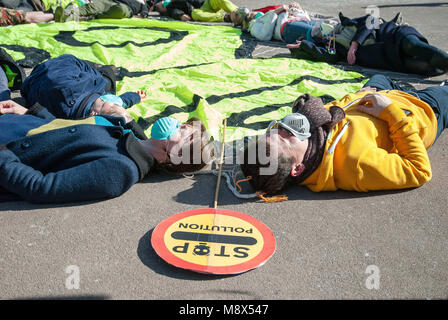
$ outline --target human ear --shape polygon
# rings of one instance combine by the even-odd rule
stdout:
[[[304,167],[303,163],[297,163],[299,164],[294,164],[294,166],[292,168],[290,173],[292,177],[296,177],[300,175],[305,169],[305,165]]]

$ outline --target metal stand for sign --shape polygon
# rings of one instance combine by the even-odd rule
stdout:
[[[215,191],[215,195],[214,204],[213,208],[216,209],[217,207],[218,200],[219,194],[220,185],[222,172],[222,168],[224,160],[225,142],[226,122],[227,124],[226,119],[224,119],[223,126],[222,142],[221,153],[217,182],[216,188]]]

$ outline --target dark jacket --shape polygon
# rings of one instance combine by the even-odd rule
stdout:
[[[139,15],[143,18],[147,18],[149,14],[149,9],[145,1],[144,0],[145,4],[135,0],[114,0],[114,2],[121,3],[125,4],[126,5],[130,8],[134,15],[141,14]]]
[[[194,9],[198,9],[204,4],[205,0],[172,0],[170,4],[166,7],[167,11],[166,15],[172,18],[177,20],[181,20],[182,15],[185,14],[191,17],[191,13]]]
[[[95,100],[105,93],[105,89],[108,84],[108,80],[95,68],[91,64],[72,55],[66,54],[53,59],[48,60],[35,67],[31,74],[23,83],[21,89],[21,93],[27,102],[27,106],[31,106],[37,103],[46,107],[48,111],[58,118],[65,119],[81,119],[89,116],[87,109]],[[140,96],[134,92],[128,92],[120,95],[127,108],[140,102]],[[146,139],[146,137],[141,129],[132,121],[139,138]]]
[[[22,134],[20,138],[16,138],[5,145],[0,145],[0,201],[6,201],[18,198],[33,202],[67,202],[93,200],[116,197],[124,193],[134,184],[147,175],[155,163],[154,159],[140,144],[131,133],[124,134],[124,119],[104,116],[115,126],[109,126],[90,124],[75,124],[83,120],[77,120],[71,125],[26,136]],[[20,127],[25,122],[29,124],[35,122],[42,131],[45,127],[40,126],[44,120],[50,125],[54,123],[55,118],[44,108],[39,105],[34,105],[27,114],[28,121],[21,121],[20,115],[9,115],[9,120],[2,123],[0,118],[0,130],[8,130],[12,127]]]
[[[356,64],[370,68],[385,69],[403,72],[407,72],[403,64],[403,57],[400,48],[401,40],[408,35],[415,35],[423,41],[428,42],[415,28],[408,26],[399,26],[393,21],[385,22],[380,24],[378,29],[368,28],[368,20],[373,18],[369,15],[358,18],[351,19],[346,17],[341,12],[339,16],[342,26],[356,26],[356,31],[353,37],[352,41],[357,41],[360,45],[356,54]],[[292,57],[324,62],[330,63],[345,62],[347,61],[348,48],[336,43],[336,55],[329,54],[323,43],[314,43],[304,40],[299,49],[290,49]],[[376,43],[365,45],[364,43],[369,37],[374,39]]]

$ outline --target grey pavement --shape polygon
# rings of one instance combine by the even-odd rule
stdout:
[[[252,200],[240,200],[233,196],[222,182],[218,208],[239,211],[256,217],[273,230],[277,243],[276,252],[266,264],[254,270],[235,276],[214,276],[195,273],[170,266],[157,256],[150,244],[151,231],[164,219],[176,213],[197,208],[210,208],[213,204],[216,176],[206,175],[193,178],[174,178],[161,174],[152,175],[133,187],[121,197],[105,201],[59,205],[42,205],[19,202],[0,203],[0,299],[43,298],[142,299],[437,299],[448,299],[448,197],[447,193],[448,169],[448,135],[446,131],[429,151],[433,173],[432,180],[420,188],[410,190],[360,193],[342,191],[315,193],[301,187],[293,187],[286,192],[290,201],[270,204]],[[363,16],[366,5],[378,5],[382,18],[391,19],[399,10],[403,13],[405,21],[414,26],[436,46],[448,51],[446,20],[448,16],[448,3],[441,1],[319,1],[301,1],[303,7],[311,11],[333,16],[342,11],[349,16]],[[66,289],[69,267],[74,265],[80,267],[80,289]],[[374,265],[380,273],[379,289],[369,289],[366,285],[368,267]],[[272,55],[285,53],[284,48],[277,43],[260,44],[256,51],[262,56],[272,48]],[[425,79],[410,76],[409,82],[423,86],[439,83],[440,79]],[[234,3],[254,8],[272,4],[272,1],[239,1]],[[407,76],[390,73],[397,78]]]

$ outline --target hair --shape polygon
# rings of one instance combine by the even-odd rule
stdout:
[[[250,183],[257,193],[259,191],[269,194],[274,194],[278,193],[294,180],[290,174],[292,166],[294,162],[294,158],[287,158],[281,154],[276,157],[270,157],[271,153],[269,140],[266,140],[265,144],[263,143],[262,157],[266,156],[266,159],[270,160],[266,163],[261,163],[260,154],[260,146],[259,137],[256,137],[256,141],[249,143],[255,145],[255,147],[249,145],[245,146],[244,151],[243,162],[240,166],[243,173],[246,177],[251,176]],[[276,172],[271,175],[266,175],[260,174],[260,168],[265,168],[273,166],[277,168]],[[254,164],[249,163],[249,152],[255,152],[256,155]]]
[[[205,127],[202,121],[197,118],[190,118],[184,123],[193,125],[193,123],[198,122],[200,123],[200,133],[194,130],[190,137],[190,142],[188,146],[182,146],[182,152],[188,149],[189,155],[188,159],[193,160],[195,155],[194,153],[201,150],[200,163],[190,163],[194,161],[187,163],[182,162],[179,164],[168,163],[164,164],[159,164],[160,167],[165,170],[172,173],[181,173],[194,172],[199,170],[205,167],[209,162],[205,160],[211,159],[214,155],[214,151],[213,144]]]

